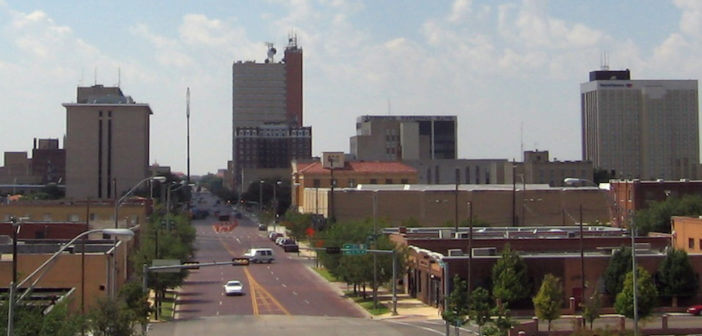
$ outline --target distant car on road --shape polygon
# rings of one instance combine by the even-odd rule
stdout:
[[[281,246],[282,246],[282,242],[286,240],[287,238],[288,240],[288,238],[281,235],[277,239],[276,237],[275,243],[276,245]]]
[[[243,285],[240,281],[236,280],[229,280],[224,286],[225,293],[227,296],[232,295],[242,295],[244,294],[243,289]]]
[[[700,315],[700,314],[702,311],[702,305],[693,305],[687,309],[687,312],[693,315]]]
[[[299,247],[295,240],[291,238],[285,238],[280,244],[280,245],[283,249],[286,252],[299,252]]]
[[[261,231],[266,231],[267,229],[267,225],[263,224],[259,224],[258,226],[258,230]]]
[[[270,263],[274,261],[274,257],[272,249],[268,248],[250,248],[244,255],[244,257],[248,258],[251,263],[263,263],[265,262]]]
[[[270,240],[275,242],[277,238],[282,237],[283,235],[282,233],[274,232],[270,232],[268,236]]]

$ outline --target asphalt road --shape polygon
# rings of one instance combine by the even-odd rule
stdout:
[[[227,261],[236,256],[242,256],[246,250],[252,247],[271,247],[274,251],[276,260],[271,264],[251,264],[247,266],[225,266],[203,267],[196,271],[192,271],[179,291],[176,309],[176,320],[185,320],[217,316],[242,315],[260,316],[266,315],[313,316],[363,317],[365,313],[335,290],[325,281],[307,267],[296,257],[297,253],[287,254],[267,238],[265,231],[259,231],[256,223],[246,218],[224,222],[217,221],[213,215],[206,219],[192,221],[197,231],[196,246],[196,260],[202,263],[216,261]],[[227,280],[240,280],[244,285],[245,296],[224,296],[223,285]],[[226,206],[214,204],[214,198],[208,194],[196,194],[193,199],[204,198],[206,203],[195,203],[196,206],[209,208],[212,214],[214,210],[229,211]]]

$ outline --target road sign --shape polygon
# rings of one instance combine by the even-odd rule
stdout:
[[[367,253],[365,244],[344,244],[343,247],[343,254],[346,255],[364,255]]]

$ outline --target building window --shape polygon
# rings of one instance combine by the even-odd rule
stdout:
[[[377,179],[370,179],[370,184],[377,184]]]
[[[46,212],[43,216],[43,221],[48,222],[50,222],[52,219],[51,214],[47,213]]]
[[[75,214],[72,214],[68,216],[68,221],[71,222],[78,222],[79,220],[79,215]]]
[[[408,179],[401,179],[401,184],[408,184],[408,182],[409,184]]]
[[[393,184],[393,180],[391,179],[385,179],[385,184]]]
[[[693,238],[689,238],[688,241],[688,248],[690,249],[694,249],[694,240]]]
[[[90,213],[90,216],[89,217],[91,221],[97,220],[96,219],[97,217],[95,213]]]
[[[349,188],[350,187],[356,187],[356,180],[352,178],[351,177],[348,181]]]

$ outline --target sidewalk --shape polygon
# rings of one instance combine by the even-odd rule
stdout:
[[[397,315],[392,315],[392,291],[383,287],[378,287],[378,303],[386,306],[390,309],[389,313],[373,316],[360,306],[357,307],[365,312],[369,318],[376,319],[405,319],[409,318],[416,319],[442,319],[438,308],[427,305],[418,299],[410,297],[407,293],[400,293],[400,289],[398,286],[397,301]],[[299,241],[300,249],[299,255],[301,258],[312,259],[316,258],[316,252],[312,250],[308,250],[309,246]],[[352,290],[352,287],[343,282],[330,282],[330,285],[335,288],[340,295]],[[308,265],[311,269],[311,271],[317,273],[312,266]],[[372,296],[372,291],[369,291],[367,295]]]

